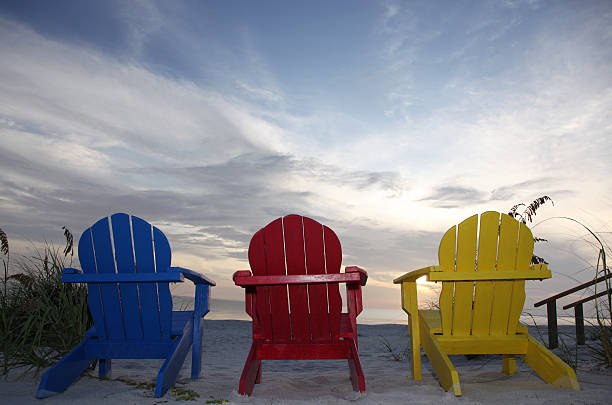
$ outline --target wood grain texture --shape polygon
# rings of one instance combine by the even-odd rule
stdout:
[[[112,216],[111,218],[117,274],[133,274],[136,272],[133,251],[131,225],[129,215],[120,213]],[[127,283],[121,286],[120,295],[121,307],[123,311],[125,330],[125,336],[127,340],[141,340],[143,336],[141,321],[141,311],[138,294],[137,284]]]
[[[137,217],[132,217],[133,239],[136,263],[135,268],[138,273],[156,274],[154,256],[152,227],[149,223]],[[162,339],[162,331],[159,313],[159,307],[157,291],[157,286],[152,283],[140,283],[138,287],[140,296],[140,302],[142,307],[150,309],[142,312],[143,333],[150,339]]]
[[[458,227],[456,263],[456,273],[474,273],[476,268],[476,256],[478,216],[474,215],[460,223]],[[473,301],[474,285],[474,281],[457,281],[455,285],[454,303],[452,316],[453,320],[452,330],[452,334],[456,336],[462,336],[469,335],[471,331],[472,311]]]
[[[330,331],[327,292],[327,286],[320,284],[313,284],[308,286],[310,316],[312,341],[322,343],[331,341],[331,335]],[[321,224],[309,218],[304,218],[304,232],[307,272],[312,275],[321,274],[326,274],[325,249],[323,227]]]
[[[302,216],[291,215],[284,218],[283,222],[285,246],[287,271],[287,275],[306,276],[306,264],[304,244],[304,233],[302,220]],[[306,284],[291,284],[288,286],[289,292],[292,340],[298,343],[305,343],[310,342],[311,338],[310,329],[310,321],[308,307],[308,293]]]
[[[83,232],[79,242],[79,255],[83,271],[70,268],[64,269],[62,280],[66,282],[88,282],[88,302],[95,326],[87,331],[84,340],[73,350],[44,374],[36,397],[41,398],[63,392],[74,382],[93,360],[98,360],[100,377],[107,376],[111,368],[111,358],[143,359],[158,358],[166,359],[158,374],[154,396],[161,397],[174,382],[188,352],[192,347],[192,378],[198,378],[200,373],[202,324],[201,319],[208,311],[209,288],[215,283],[190,269],[170,268],[171,253],[169,244],[164,234],[143,220],[123,213],[119,213],[100,220]],[[172,311],[172,302],[168,286],[168,281],[183,281],[184,276],[197,284],[195,304],[198,319],[194,319],[194,311]]]
[[[497,266],[497,270],[509,271],[515,268],[516,262],[518,236],[519,228],[518,221],[502,213],[499,235]],[[507,334],[507,330],[513,283],[512,281],[495,281],[494,296],[491,317],[490,335],[503,335]]]
[[[509,375],[516,373],[516,357],[520,356],[547,382],[557,386],[580,389],[573,370],[531,337],[524,326],[518,323],[525,298],[525,280],[549,278],[551,273],[546,266],[530,266],[533,249],[533,236],[527,226],[504,214],[485,212],[480,217],[480,225],[477,229],[477,216],[473,216],[447,231],[440,242],[439,255],[440,265],[420,269],[396,278],[393,282],[402,284],[402,307],[410,315],[409,324],[412,340],[413,362],[413,379],[420,378],[419,342],[424,349],[443,388],[460,396],[461,392],[457,371],[451,363],[449,354],[502,354],[503,372]],[[418,310],[416,278],[425,273],[429,280],[441,280],[443,284],[440,299],[440,310]],[[474,302],[471,301],[471,286],[475,283]],[[417,317],[420,327],[414,326]],[[471,331],[468,321],[471,317]]]
[[[453,226],[445,233],[440,243],[438,255],[439,257],[440,270],[443,272],[455,272],[456,235],[457,227]],[[454,283],[443,283],[439,300],[443,334],[449,336],[452,332],[452,325],[453,321],[452,312],[453,305]]]
[[[342,254],[339,240],[333,231],[312,219],[296,215],[289,215],[273,221],[253,235],[249,248],[249,259],[252,273],[248,271],[237,271],[233,277],[235,284],[246,288],[247,312],[252,312],[255,307],[257,316],[253,316],[253,343],[245,364],[238,389],[239,393],[251,395],[254,384],[260,381],[262,373],[261,360],[334,359],[347,359],[354,389],[365,392],[365,380],[357,352],[357,331],[356,316],[362,310],[361,287],[367,281],[367,272],[355,266],[348,267],[345,273],[340,273]],[[342,313],[342,302],[339,290],[339,283],[347,283],[348,313]],[[285,329],[291,332],[286,335]]]
[[[500,218],[499,213],[490,211],[481,214],[478,241],[477,273],[489,272],[495,269],[497,256],[497,247]],[[474,312],[472,326],[472,334],[477,335],[489,335],[494,284],[492,281],[480,281],[476,283],[474,297]]]

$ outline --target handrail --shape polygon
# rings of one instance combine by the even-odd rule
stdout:
[[[612,273],[602,276],[601,276],[596,279],[590,281],[562,292],[553,296],[549,297],[534,304],[534,307],[538,307],[548,302],[553,301],[590,286],[598,283],[612,277]]]
[[[581,305],[584,303],[608,294],[612,293],[612,289],[608,289],[608,290],[603,291],[586,298],[580,300],[570,304],[564,306],[563,309],[567,309]]]
[[[548,305],[547,306],[548,336],[549,340],[549,348],[554,348],[558,347],[558,328],[557,323],[556,300],[578,291],[582,290],[612,277],[612,273],[607,274],[596,278],[590,281],[569,289],[557,294],[535,303],[533,307],[538,307],[544,304]],[[585,344],[584,320],[583,309],[583,303],[587,302],[612,292],[612,288],[564,306],[563,309],[574,308],[577,344]]]

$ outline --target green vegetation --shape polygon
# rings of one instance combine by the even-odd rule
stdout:
[[[594,300],[596,322],[591,325],[597,327],[598,333],[591,337],[588,347],[594,356],[608,366],[612,368],[612,279],[608,278],[604,281],[603,295]],[[595,232],[583,223],[571,217],[559,216],[544,219],[537,224],[552,220],[560,220],[573,222],[588,232],[580,237],[584,242],[592,246],[597,255],[597,260],[594,269],[593,279],[603,276],[609,276],[611,271],[607,264],[606,257],[610,250],[610,246],[600,232]],[[547,196],[541,196],[528,205],[521,203],[513,206],[508,214],[525,224],[532,223],[538,209],[544,204],[549,201],[554,204],[551,198]],[[561,338],[563,358],[575,368],[577,364],[577,350],[571,351]],[[534,255],[531,263],[547,263],[544,259]],[[538,242],[547,240],[536,237],[534,241]],[[516,211],[521,207],[526,207],[522,213]],[[597,290],[598,286],[596,284],[594,294],[601,292]]]
[[[177,387],[172,387],[171,390],[177,400],[194,401],[198,398],[201,396],[196,392],[195,391]]]
[[[410,354],[410,347],[411,346],[407,345],[402,352],[397,351],[392,347],[391,343],[387,340],[385,336],[379,335],[380,338],[382,343],[385,348],[386,351],[390,353],[391,356],[394,361],[401,361],[407,358]]]
[[[69,230],[63,227],[67,243],[63,252],[47,243],[42,250],[36,250],[33,256],[18,258],[16,262],[11,262],[9,243],[6,233],[0,229],[0,251],[2,255],[3,273],[0,295],[0,336],[2,355],[1,362],[2,374],[7,375],[11,369],[26,367],[24,371],[49,366],[56,362],[83,339],[85,332],[92,324],[88,310],[86,286],[78,284],[65,284],[61,282],[62,270],[66,264],[71,266],[73,243],[73,239]]]

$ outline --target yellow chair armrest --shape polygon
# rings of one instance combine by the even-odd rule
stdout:
[[[414,281],[419,278],[432,272],[440,271],[439,268],[441,266],[431,266],[412,271],[401,276],[393,280],[393,284],[400,284],[403,282],[407,282]]]
[[[428,281],[470,281],[493,280],[539,280],[551,278],[551,272],[547,269],[527,269],[529,270],[495,271],[458,272],[433,272],[427,274]]]

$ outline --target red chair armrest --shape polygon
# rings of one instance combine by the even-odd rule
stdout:
[[[345,273],[358,273],[360,274],[361,284],[363,286],[365,286],[367,281],[368,276],[367,271],[357,266],[347,266],[345,269]]]
[[[238,270],[240,271],[236,271],[233,275],[232,278],[236,285],[241,285],[237,282],[237,278],[249,277],[251,276],[251,272],[248,270]]]
[[[323,274],[289,275],[257,276],[252,276],[248,274],[237,274],[238,272],[234,276],[234,280],[235,284],[243,287],[248,286],[262,286],[281,285],[304,284],[331,283],[335,283],[360,284],[364,282],[361,274],[356,272],[350,273]]]

